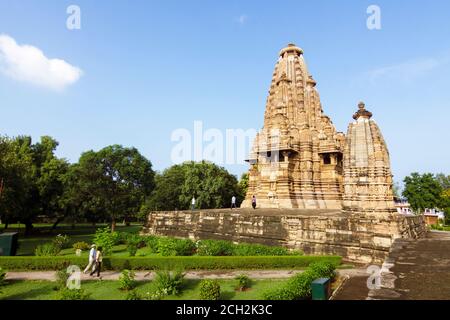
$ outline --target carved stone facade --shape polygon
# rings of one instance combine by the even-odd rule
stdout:
[[[380,130],[375,121],[371,119],[372,113],[366,110],[363,102],[359,103],[359,109],[354,115],[355,122],[351,123],[348,128],[347,137],[344,152],[344,186],[343,205],[345,211],[372,214],[383,214],[396,212],[394,205],[392,186],[393,184],[388,150]]]
[[[263,127],[256,137],[249,159],[250,164],[248,193],[241,207],[246,208],[251,207],[251,200],[254,195],[260,208],[341,209],[345,207],[353,211],[360,208],[388,213],[394,208],[392,193],[392,180],[387,149],[377,125],[370,118],[372,114],[364,109],[364,105],[360,103],[360,110],[354,115],[356,122],[349,125],[347,137],[341,132],[337,132],[330,118],[324,114],[315,82],[307,69],[302,49],[291,44],[280,51],[279,59],[275,67],[267,101]]]
[[[330,119],[323,112],[315,82],[307,70],[302,50],[294,45],[289,45],[282,50],[274,72],[266,108],[263,128],[256,137],[250,157],[249,186],[245,201],[238,210],[217,210],[158,212],[151,212],[142,233],[200,239],[225,239],[240,242],[254,242],[300,249],[307,254],[335,254],[343,256],[347,260],[361,262],[379,262],[384,259],[395,239],[423,237],[426,232],[423,217],[406,217],[395,212],[392,190],[392,177],[388,150],[379,128],[362,102],[353,117],[355,121],[349,125],[347,135],[337,132]],[[257,210],[250,209],[253,195],[257,198]]]
[[[426,229],[422,216],[412,216],[407,217],[402,215],[364,217],[357,215],[350,215],[334,210],[265,209],[259,209],[256,214],[250,208],[232,211],[224,209],[216,210],[157,212],[151,212],[142,234],[159,235],[194,239],[221,239],[239,242],[247,242],[283,246],[288,248],[301,250],[306,254],[322,255],[326,254],[339,255],[348,261],[364,263],[381,263],[388,253],[393,242],[398,238],[416,238],[424,236]]]

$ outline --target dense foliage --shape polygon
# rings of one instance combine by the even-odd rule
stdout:
[[[133,290],[136,287],[137,283],[135,280],[135,274],[133,271],[129,270],[123,270],[119,278],[119,289],[127,291]]]
[[[269,300],[297,300],[310,298],[311,294],[311,283],[318,278],[328,278],[333,279],[335,275],[335,271],[336,265],[329,262],[319,262],[310,265],[305,271],[294,276],[284,285],[278,288],[272,289],[265,292],[263,294],[264,299]]]
[[[227,172],[225,169],[207,161],[200,162],[186,162],[182,164],[172,166],[156,176],[156,187],[146,204],[145,210],[165,210],[186,209],[190,208],[192,196],[196,198],[196,206],[198,209],[230,207],[232,197],[236,196],[238,206],[245,195],[245,191],[234,176]]]
[[[157,294],[162,295],[176,295],[180,293],[183,285],[185,274],[181,269],[173,271],[165,270],[161,270],[156,272],[156,276],[154,281],[156,289]]]
[[[199,286],[200,290],[200,299],[203,300],[220,300],[221,290],[220,284],[215,280],[205,279],[200,282]]]
[[[82,154],[78,162],[70,165],[65,159],[58,158],[55,154],[58,142],[49,136],[43,136],[39,142],[33,143],[31,137],[21,136],[14,138],[0,136],[0,218],[7,228],[9,223],[18,221],[26,225],[26,234],[32,231],[33,221],[39,215],[55,219],[55,227],[60,221],[65,220],[75,222],[85,220],[94,222],[107,220],[112,222],[112,230],[117,219],[128,219],[136,215],[143,204],[154,188],[154,173],[151,162],[144,157],[134,148],[125,148],[119,145],[108,146],[97,152],[89,151]]]
[[[417,213],[421,213],[426,209],[432,209],[437,208],[443,210],[445,213],[447,221],[450,219],[450,177],[443,174],[434,175],[430,173],[421,174],[417,173],[413,173],[409,176],[405,177],[404,182],[404,189],[402,194],[408,201],[413,211]]]
[[[113,232],[117,221],[128,221],[146,217],[151,210],[189,209],[192,197],[196,197],[196,208],[203,209],[230,207],[232,197],[236,195],[238,207],[244,197],[248,186],[248,175],[244,174],[240,180],[223,168],[207,161],[197,162],[188,162],[170,167],[157,175],[153,170],[151,162],[139,153],[137,149],[114,145],[108,146],[98,151],[91,150],[83,153],[76,163],[70,164],[66,159],[58,158],[55,154],[58,142],[51,137],[43,136],[39,142],[33,143],[31,137],[23,136],[12,138],[0,136],[0,219],[7,229],[9,223],[19,222],[25,224],[27,234],[32,231],[33,223],[37,216],[43,216],[54,219],[54,228],[62,221],[75,223],[83,221],[95,222],[110,221]],[[130,243],[130,253],[133,254],[134,245]]]

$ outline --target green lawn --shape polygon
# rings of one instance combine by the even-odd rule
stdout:
[[[51,230],[51,224],[34,224],[34,234],[30,236],[23,236],[24,225],[16,225],[18,224],[9,225],[7,232],[19,232],[19,247],[17,255],[22,256],[29,256],[34,255],[35,248],[39,245],[47,242],[51,242],[58,234],[67,234],[70,238],[70,244],[82,241],[89,243],[92,243],[96,228],[102,228],[107,226],[107,224],[97,224],[95,229],[92,224],[77,224],[73,229],[71,224],[60,223],[55,230]],[[142,228],[142,224],[133,224],[129,226],[125,226],[118,224],[115,230],[121,232],[138,233]],[[127,253],[124,246],[116,246],[113,251],[115,255],[127,255]],[[61,255],[74,255],[74,250],[71,248],[62,250]],[[0,231],[4,232],[4,225],[0,224]]]
[[[0,299],[5,300],[53,300],[58,299],[58,293],[55,289],[55,283],[48,281],[12,281],[0,290],[4,293],[0,294]],[[242,292],[234,290],[237,284],[237,280],[219,280],[221,287],[221,300],[256,300],[261,299],[262,292],[281,285],[288,280],[282,279],[265,279],[263,280],[253,280],[251,288]],[[82,288],[91,294],[90,299],[95,300],[125,300],[126,292],[120,290],[118,281],[86,281],[82,283]],[[173,300],[199,300],[199,284],[200,280],[186,280],[182,292],[179,296],[168,296],[164,299]],[[150,280],[143,282],[138,282],[137,290],[142,296],[153,290],[153,284]]]

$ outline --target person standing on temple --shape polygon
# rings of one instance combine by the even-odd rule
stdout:
[[[232,207],[237,208],[236,203],[236,198],[233,194],[231,201],[231,210],[234,208]]]
[[[252,197],[252,205],[253,209],[256,209],[256,197],[254,194]]]
[[[192,212],[195,208],[196,200],[194,196],[191,201],[191,210]]]

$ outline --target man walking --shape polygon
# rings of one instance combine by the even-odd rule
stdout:
[[[94,244],[92,244],[91,247],[89,254],[89,262],[87,266],[84,271],[84,274],[86,274],[91,267],[93,271],[95,269],[96,251],[96,245]]]
[[[233,208],[237,208],[236,205],[236,198],[233,194],[231,201],[231,211]]]
[[[98,249],[96,252],[95,264],[95,268],[90,274],[91,277],[94,273],[97,273],[97,277],[100,278],[100,274],[101,270],[103,256],[102,251],[102,247],[98,247]]]

